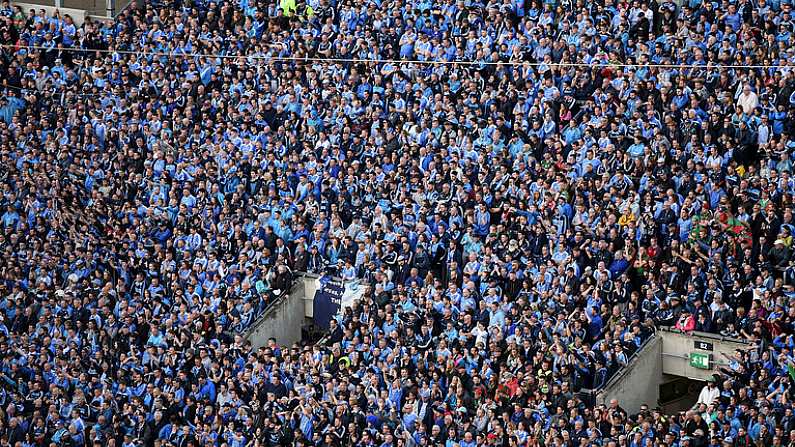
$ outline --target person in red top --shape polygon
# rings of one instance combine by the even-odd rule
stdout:
[[[675,328],[684,332],[692,332],[695,328],[696,323],[695,319],[691,313],[687,310],[683,310],[675,326]]]

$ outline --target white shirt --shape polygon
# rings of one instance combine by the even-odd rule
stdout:
[[[709,405],[714,402],[714,400],[718,398],[720,394],[720,391],[717,386],[711,388],[707,384],[701,391],[698,397],[697,404],[705,403],[703,404]]]
[[[758,104],[758,97],[756,93],[750,92],[747,94],[744,92],[739,95],[738,99],[737,104],[743,108],[743,111],[747,114],[751,114]]]

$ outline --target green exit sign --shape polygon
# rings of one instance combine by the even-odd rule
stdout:
[[[700,369],[710,369],[710,354],[706,354],[702,353],[694,352],[690,353],[689,362],[690,366]]]

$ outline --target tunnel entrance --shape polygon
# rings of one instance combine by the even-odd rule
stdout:
[[[683,377],[664,374],[663,379],[664,382],[659,385],[659,393],[658,406],[667,414],[673,414],[690,409],[696,404],[700,393],[707,382],[700,380],[695,380]]]

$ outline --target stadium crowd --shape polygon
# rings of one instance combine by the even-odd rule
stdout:
[[[2,0],[0,15],[0,446],[71,447],[458,446],[764,446],[794,444],[795,266],[793,247],[795,40],[789,0],[664,1],[448,0],[269,0],[136,2],[110,24],[24,9]],[[587,391],[605,384],[661,325],[748,339],[752,347],[728,360],[691,411],[667,415],[654,404],[629,413],[616,401],[594,406]],[[295,272],[329,272],[369,285],[364,297],[332,321],[327,344],[253,347],[240,335],[273,299],[290,288]]]

